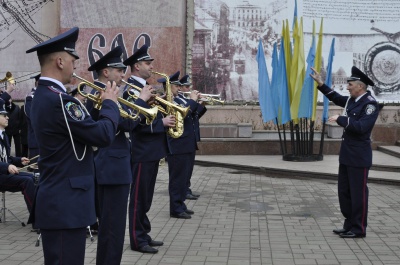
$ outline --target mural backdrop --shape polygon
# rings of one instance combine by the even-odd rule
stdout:
[[[195,0],[195,33],[193,49],[193,78],[197,89],[206,93],[220,93],[229,101],[239,100],[258,101],[258,83],[257,64],[255,58],[257,50],[258,40],[262,38],[268,65],[269,74],[271,78],[272,71],[270,63],[273,45],[281,35],[282,21],[287,19],[292,23],[294,14],[295,0]],[[336,38],[336,53],[333,66],[333,83],[334,89],[343,94],[348,94],[346,88],[346,77],[350,75],[351,66],[355,65],[367,73],[375,82],[375,87],[371,88],[379,101],[392,102],[400,102],[400,1],[394,0],[335,1],[327,0],[298,0],[297,17],[302,16],[304,20],[305,48],[307,53],[311,43],[312,23],[314,19],[318,28],[322,17],[324,22],[323,56],[327,59],[332,38]]]

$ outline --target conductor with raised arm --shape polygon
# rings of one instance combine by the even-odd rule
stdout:
[[[338,190],[340,208],[345,220],[342,228],[334,229],[333,232],[343,238],[354,238],[366,236],[368,206],[368,188],[367,183],[369,170],[372,164],[372,152],[370,136],[379,112],[378,103],[368,90],[368,86],[374,86],[373,81],[354,65],[351,71],[352,75],[348,79],[347,89],[350,96],[343,96],[333,90],[324,84],[319,73],[314,68],[311,76],[318,84],[318,89],[330,100],[339,106],[344,107],[343,114],[329,117],[329,122],[335,122],[343,128],[342,140],[339,157]]]
[[[94,121],[79,101],[68,94],[64,85],[70,83],[75,69],[75,62],[79,57],[75,50],[75,44],[78,38],[79,29],[75,27],[28,50],[27,53],[37,52],[41,70],[41,76],[32,102],[31,117],[33,127],[40,151],[40,157],[38,162],[40,177],[33,208],[30,219],[35,228],[41,229],[44,258],[44,264],[60,264],[83,265],[85,253],[86,227],[96,221],[94,195],[94,174],[93,151],[92,146],[105,147],[111,144],[115,137],[120,114],[116,103],[118,90],[115,84],[108,83],[105,91],[101,93],[102,105],[98,120]]]

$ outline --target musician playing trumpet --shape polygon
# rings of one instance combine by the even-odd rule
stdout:
[[[130,145],[129,141],[125,135],[125,132],[131,132],[138,124],[140,120],[134,120],[127,118],[120,117],[118,124],[117,132],[114,140],[110,146],[101,148],[96,151],[94,161],[95,165],[96,179],[99,226],[96,265],[105,265],[120,264],[122,256],[125,233],[127,208],[127,202],[132,179]],[[93,82],[98,87],[105,88],[107,82],[114,82],[119,86],[123,78],[126,67],[122,62],[121,56],[123,52],[122,48],[118,46],[106,54],[88,68],[89,71],[95,71],[99,78]],[[93,107],[93,101],[88,100],[87,105],[87,109],[96,121],[99,115],[99,110]],[[95,94],[99,92],[94,88],[91,93]],[[121,107],[128,111],[127,107],[121,104]],[[147,100],[152,94],[147,93]]]
[[[197,144],[200,140],[200,131],[199,122],[200,118],[204,115],[207,110],[205,106],[205,102],[201,101],[201,94],[196,91],[199,95],[199,99],[197,103],[197,107],[195,111],[194,111],[192,115],[193,121],[194,132],[196,139],[196,150],[198,150],[198,146]],[[197,200],[200,196],[200,195],[192,192],[191,188],[191,178],[194,166],[195,157],[195,153],[191,156],[191,160],[189,166],[191,169],[188,177],[186,195],[186,199],[193,200]],[[179,80],[180,86],[180,91],[185,92],[191,92],[191,84],[189,75],[185,75]],[[187,98],[180,93],[178,94],[182,98]]]
[[[143,121],[135,127],[131,134],[133,173],[133,182],[131,186],[129,208],[129,222],[130,244],[132,250],[144,253],[156,254],[159,251],[155,247],[164,245],[162,241],[155,241],[149,234],[151,230],[151,225],[147,214],[151,207],[159,164],[160,159],[165,157],[168,150],[166,134],[166,128],[175,126],[175,117],[171,115],[164,117],[159,111],[157,117],[152,123],[148,124]],[[151,72],[153,68],[153,59],[148,53],[148,46],[144,45],[139,49],[133,55],[124,61],[125,65],[130,66],[131,72],[131,76],[127,82],[142,88],[142,92],[147,89],[151,93],[155,90],[147,84],[146,80],[151,76]],[[151,108],[152,100],[147,100],[140,97],[134,103],[145,108]],[[133,100],[125,90],[124,98],[128,100]]]

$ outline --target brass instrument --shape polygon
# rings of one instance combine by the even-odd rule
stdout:
[[[122,84],[123,83],[131,88],[132,88],[138,91],[139,92],[141,92],[141,88],[137,86],[127,82],[124,80],[122,80]],[[168,114],[164,108],[160,105],[153,104],[152,107],[157,107],[159,112],[164,113],[162,114],[168,115]],[[138,96],[128,89],[127,92],[129,96],[136,100],[139,98]]]
[[[8,71],[7,73],[6,71],[6,76],[2,79],[0,79],[0,83],[6,82],[5,83],[5,84],[3,88],[7,89],[7,82],[11,84],[15,84],[16,83],[14,77],[13,79],[12,73]]]
[[[158,110],[156,107],[149,109],[143,108],[120,97],[117,98],[119,104],[120,103],[136,111],[136,114],[131,114],[126,111],[118,104],[120,112],[121,117],[125,118],[129,118],[133,120],[136,120],[140,118],[139,115],[141,114],[145,116],[146,120],[146,124],[151,124],[156,117]],[[101,109],[102,102],[99,94],[95,95],[88,93],[83,92],[81,88],[82,86],[86,85],[100,92],[105,90],[104,89],[78,76],[74,72],[73,77],[74,77],[82,81],[77,88],[79,94],[84,97],[94,102],[94,108]]]
[[[165,106],[168,108],[168,107],[172,108],[181,113],[182,117],[185,118],[190,108],[188,107],[182,107],[178,105],[176,105],[160,97],[156,96],[155,99],[156,101]],[[123,83],[132,88],[140,92],[141,92],[142,89],[141,88],[137,86],[122,80]],[[161,106],[160,105],[156,105],[159,109],[159,111],[166,115],[171,114]],[[139,97],[135,95],[135,94],[128,90],[128,94],[136,100]],[[158,74],[162,75],[163,74],[157,73]],[[157,72],[152,72],[155,73]]]
[[[197,100],[200,101],[202,101],[207,103],[208,104],[213,105],[216,103],[224,105],[225,104],[225,100],[222,100],[220,94],[204,94],[200,93],[201,97]],[[187,97],[192,93],[190,92],[178,92],[180,93],[184,96]]]
[[[165,85],[166,83],[166,88],[165,92],[166,96],[166,100],[162,99],[163,102],[159,102],[166,105],[166,110],[168,114],[175,116],[175,127],[170,127],[168,130],[168,134],[173,138],[178,138],[183,134],[184,130],[184,119],[187,114],[189,107],[185,108],[180,107],[174,104],[173,97],[169,80],[169,76],[165,74],[157,72],[152,71],[152,73],[159,75],[165,78],[166,80]],[[183,116],[183,114],[179,109],[185,109],[185,112]],[[169,103],[167,104],[164,103]]]

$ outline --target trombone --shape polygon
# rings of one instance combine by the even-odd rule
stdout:
[[[146,119],[146,124],[151,124],[156,117],[158,111],[156,107],[149,109],[144,108],[130,102],[118,96],[118,105],[121,117],[125,118],[129,118],[133,120],[136,120],[140,118],[139,115],[142,114]],[[101,95],[95,95],[88,93],[82,92],[82,86],[86,85],[100,92],[105,90],[104,89],[78,76],[74,72],[73,77],[74,77],[82,81],[77,88],[79,94],[84,97],[94,102],[94,108],[101,109],[102,102],[100,96]],[[131,114],[124,110],[119,103],[123,104],[131,109],[136,110],[136,114]]]
[[[204,94],[200,93],[201,97],[197,100],[200,101],[207,102],[208,104],[213,105],[216,103],[224,105],[226,101],[221,99],[221,94]],[[178,92],[181,93],[184,97],[188,98],[191,92]]]
[[[155,99],[158,102],[163,105],[174,109],[182,114],[183,118],[185,118],[190,108],[188,107],[182,107],[178,105],[176,105],[160,97],[156,96]],[[142,89],[141,88],[137,86],[122,80],[123,83],[132,88],[140,92],[141,92]],[[162,106],[158,105],[155,106],[159,108],[158,109],[159,111],[166,115],[170,115],[169,114]],[[136,100],[138,97],[133,93],[129,90],[128,89],[128,94]]]

